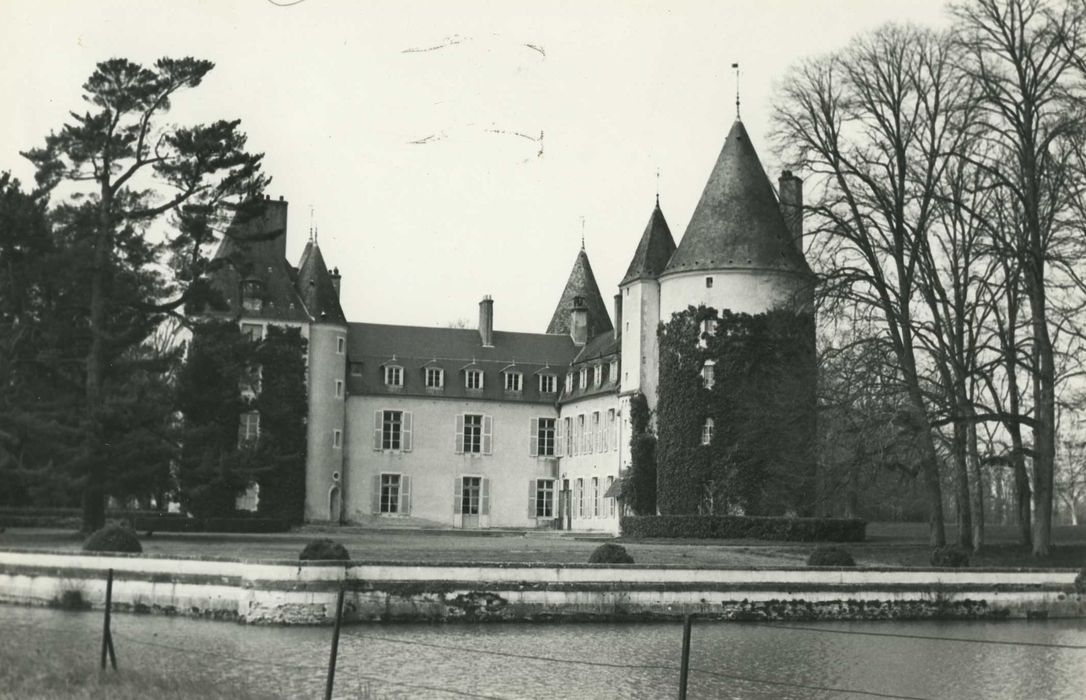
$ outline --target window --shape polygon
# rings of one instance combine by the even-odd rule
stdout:
[[[698,346],[701,348],[706,348],[708,344],[707,340],[707,336],[715,335],[717,322],[715,319],[704,319],[701,323],[701,331],[699,335]]]
[[[440,368],[428,367],[425,371],[425,387],[431,389],[439,389],[443,388],[444,378],[444,371]]]
[[[382,441],[381,446],[383,450],[400,450],[402,446],[403,413],[401,411],[387,410],[383,412],[382,429]]]
[[[600,424],[600,413],[597,411],[592,413],[591,424],[591,431],[589,435],[589,441],[588,452],[602,452]]]
[[[581,368],[579,375],[579,385],[582,389],[586,389],[588,386],[588,372],[587,368]]]
[[[337,339],[337,348],[336,352],[341,355],[345,353],[346,338],[340,335]]]
[[[401,366],[389,365],[384,367],[384,381],[387,386],[392,386],[399,387],[403,386],[403,371]]]
[[[585,416],[581,414],[577,416],[577,434],[575,444],[575,450],[576,454],[583,454],[585,451]]]
[[[708,445],[712,442],[714,427],[714,420],[711,418],[706,418],[702,428],[701,443],[703,445]]]
[[[711,360],[707,360],[703,366],[701,373],[703,384],[706,389],[711,389],[715,382],[715,362]]]
[[[544,394],[549,393],[555,393],[556,389],[556,379],[555,375],[549,374],[541,374],[539,377],[539,392]]]
[[[263,304],[262,291],[263,293],[263,283],[258,280],[250,280],[243,281],[241,285],[242,301],[242,305],[245,310],[252,311],[258,311],[262,310]]]
[[[597,364],[594,369],[594,384],[597,386],[601,386],[603,381],[603,364]]]
[[[556,420],[552,418],[538,418],[531,420],[530,451],[531,456],[554,456],[556,452]]]
[[[332,446],[334,449],[338,449],[342,447],[342,431],[338,429],[334,429],[332,433]]]
[[[480,370],[467,370],[465,377],[465,385],[467,389],[476,390],[481,390],[483,387],[483,372]]]
[[[613,360],[610,364],[609,371],[609,379],[617,384],[619,377],[619,364],[617,360]]]
[[[577,502],[577,513],[578,517],[582,518],[586,517],[584,483],[583,478],[577,478],[575,484],[575,498]]]
[[[352,376],[362,376],[363,372],[363,368],[361,363],[351,363],[350,368],[350,372]]]
[[[512,392],[521,392],[523,376],[521,372],[506,372],[504,375],[504,385],[505,391]]]
[[[489,480],[478,477],[463,477],[457,480],[456,505],[456,512],[465,515],[473,515],[488,514],[488,500]]]
[[[493,417],[474,414],[456,416],[456,453],[477,454],[491,454],[493,438]]]
[[[608,409],[607,437],[605,441],[605,449],[617,450],[616,417],[616,413],[615,409]]]
[[[256,411],[251,411],[240,414],[240,419],[238,437],[239,446],[243,447],[249,445],[258,439],[260,431],[260,414]]]
[[[600,517],[602,514],[602,504],[600,486],[598,477],[591,478],[593,494],[592,513],[592,517]]]
[[[262,383],[262,366],[258,364],[256,365],[250,365],[246,366],[243,376],[239,383],[239,390],[244,394],[253,397],[260,394]]]
[[[335,380],[335,394],[336,398],[342,398],[344,395],[344,382],[341,380]]]
[[[564,431],[566,443],[565,448],[565,455],[574,455],[574,437],[572,427],[572,419],[568,417],[564,419]]]
[[[608,508],[610,517],[614,517],[616,513],[616,503],[617,499],[613,497],[609,499],[609,503]],[[614,482],[614,476],[607,476],[607,492],[610,492]]]
[[[379,476],[381,480],[380,493],[380,513],[385,514],[394,514],[400,512],[400,493],[401,477],[397,474],[383,474]]]
[[[573,386],[573,373],[569,372],[566,376],[565,385],[565,391],[567,394],[572,392]]]
[[[241,329],[242,335],[246,336],[251,341],[259,341],[263,339],[264,335],[264,328],[263,324],[255,323],[241,323]]]
[[[529,517],[542,518],[554,518],[554,500],[555,490],[554,481],[550,479],[540,479],[530,481],[530,492]]]
[[[713,278],[711,277],[706,277],[705,280],[705,284],[706,288],[712,288],[713,286]]]

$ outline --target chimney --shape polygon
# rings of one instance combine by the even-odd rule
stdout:
[[[493,298],[489,295],[485,295],[479,304],[479,320],[478,327],[482,342],[484,347],[493,347]]]
[[[784,170],[781,175],[779,181],[780,208],[793,243],[797,251],[802,255],[804,253],[802,220],[803,216],[803,185],[802,180],[792,174],[790,170]]]
[[[338,267],[333,267],[330,276],[331,282],[334,288],[337,298],[340,298],[341,276]]]
[[[570,333],[575,345],[582,346],[586,344],[588,333],[588,309],[584,297],[574,297],[570,320]]]
[[[616,340],[621,336],[622,322],[622,295],[620,293],[614,295],[614,316],[615,320],[614,329],[614,337]]]

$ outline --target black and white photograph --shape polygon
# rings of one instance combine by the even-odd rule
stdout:
[[[0,546],[0,699],[484,699],[1039,700],[1086,697],[1086,0],[45,0],[0,0]]]

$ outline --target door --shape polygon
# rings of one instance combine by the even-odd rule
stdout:
[[[466,529],[476,529],[480,527],[481,502],[481,477],[462,477],[461,507],[462,521],[462,527]]]

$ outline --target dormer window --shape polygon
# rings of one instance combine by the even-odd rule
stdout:
[[[508,392],[522,392],[522,385],[523,375],[519,372],[508,371],[504,373],[504,389]]]
[[[263,283],[259,280],[253,279],[243,280],[241,285],[242,301],[243,308],[248,311],[261,311],[263,307]]]
[[[618,360],[614,360],[610,362],[609,373],[609,378],[613,381],[617,383],[619,378]]]
[[[403,387],[403,372],[402,367],[394,365],[387,365],[384,369],[384,379],[386,386],[395,387]]]
[[[442,368],[428,367],[425,371],[425,386],[429,389],[439,389],[443,388],[444,380],[444,372]]]
[[[566,374],[565,385],[565,393],[571,393],[573,389],[573,383],[574,373],[570,372]]]
[[[594,369],[594,384],[601,387],[603,379],[603,364],[597,364]]]
[[[465,374],[465,385],[467,389],[474,390],[483,390],[483,372],[480,370],[468,370]]]
[[[706,418],[702,428],[701,443],[703,445],[710,445],[712,440],[714,429],[714,420],[711,418]]]
[[[579,382],[579,386],[583,388],[588,388],[588,368],[581,368],[580,371]]]
[[[556,389],[556,377],[552,374],[541,374],[539,377],[539,393],[546,394],[555,393]]]

